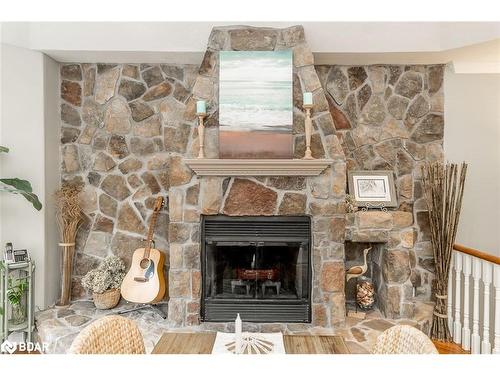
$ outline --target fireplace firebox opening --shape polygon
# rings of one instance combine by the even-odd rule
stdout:
[[[202,216],[202,300],[201,313],[203,321],[224,322],[234,320],[238,312],[243,320],[258,322],[311,322],[311,220],[308,216],[234,217],[218,216]]]

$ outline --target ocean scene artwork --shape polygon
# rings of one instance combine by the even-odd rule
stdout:
[[[292,50],[278,51],[220,51],[219,91],[219,153],[221,158],[284,158],[291,159],[293,155],[293,138],[292,133],[293,115]]]

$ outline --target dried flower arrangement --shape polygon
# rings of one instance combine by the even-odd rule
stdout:
[[[75,244],[77,231],[82,221],[83,216],[80,195],[83,186],[65,182],[60,189],[54,193],[55,201],[57,222],[61,237],[61,242],[59,245],[63,248],[62,265],[62,274],[61,297],[58,305],[63,306],[68,305],[71,297],[71,281]]]
[[[85,289],[93,293],[94,304],[100,309],[108,309],[114,307],[118,304],[120,297],[120,287],[124,277],[125,277],[125,264],[121,259],[115,256],[109,256],[95,269],[90,271],[82,278],[81,283]]]
[[[83,277],[81,282],[83,287],[87,290],[93,293],[102,293],[110,289],[119,289],[125,274],[125,264],[121,259],[115,256],[109,256],[95,269],[90,271]]]

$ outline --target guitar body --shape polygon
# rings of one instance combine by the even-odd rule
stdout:
[[[165,257],[161,251],[153,248],[149,249],[149,262],[144,262],[144,248],[140,248],[135,250],[132,257],[131,266],[122,283],[121,288],[121,293],[123,298],[130,302],[147,304],[148,303],[155,303],[159,301],[164,297],[166,289],[166,284],[163,269]]]
[[[151,243],[154,246],[153,236],[158,214],[163,205],[163,197],[158,197],[155,201],[154,207],[146,240],[146,247],[137,249],[134,251],[131,262],[131,267],[122,282],[121,287],[121,294],[124,299],[130,302],[144,304],[157,303],[165,296],[166,286],[163,270],[165,255],[159,250],[151,247]]]

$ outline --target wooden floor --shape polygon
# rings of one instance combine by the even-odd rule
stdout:
[[[463,350],[460,345],[457,344],[452,342],[442,342],[435,340],[433,340],[433,342],[439,352],[439,354],[470,354],[470,352],[468,351]]]
[[[153,349],[152,354],[211,354],[217,333],[209,333],[167,333],[163,334],[159,341]],[[345,344],[343,338],[339,336],[311,336],[289,335],[284,335],[283,337],[286,354],[349,354],[349,350]]]

